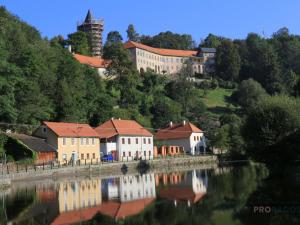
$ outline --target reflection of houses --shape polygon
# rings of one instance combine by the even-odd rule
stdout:
[[[71,181],[61,182],[59,185],[59,208],[60,212],[72,211],[78,209],[95,206],[100,205],[102,201],[101,188],[101,180],[97,179],[92,180]]]
[[[194,171],[189,172],[183,177],[177,174],[170,174],[168,178],[163,177],[163,182],[171,185],[161,188],[159,194],[160,197],[174,201],[175,206],[179,201],[187,202],[188,206],[189,204],[198,202],[205,195],[207,191],[208,181],[207,173],[205,170],[201,171],[192,170]],[[157,185],[159,185],[160,179],[158,176],[157,181]],[[169,180],[171,182],[165,182],[165,180]],[[174,182],[174,178],[176,178],[176,182]]]
[[[121,219],[138,214],[153,202],[156,198],[154,174],[124,176],[119,178],[107,179],[102,181],[97,179],[93,180],[86,180],[75,182],[68,181],[60,183],[59,188],[59,205],[60,213],[52,223],[52,225],[72,224],[92,219],[98,213],[117,219]]]
[[[38,128],[33,135],[43,138],[45,138],[47,143],[57,150],[57,157],[58,161],[62,162],[67,161],[75,161],[80,160],[83,164],[86,160],[88,164],[92,161],[95,162],[100,159],[99,145],[99,141],[98,134],[94,130],[94,129],[87,124],[70,123],[56,122],[43,122],[43,125]]]
[[[170,125],[166,128],[159,130],[155,135],[157,140],[164,142],[167,144],[175,146],[181,146],[183,147],[185,152],[193,155],[198,154],[203,152],[204,154],[206,146],[204,134],[202,130],[201,130],[193,124],[189,122],[183,121],[183,122],[178,124],[174,124],[170,121]]]
[[[131,120],[111,119],[94,129],[98,134],[100,138],[101,151],[105,154],[112,154],[115,160],[125,161],[129,161],[140,158],[147,159],[153,159],[153,135],[147,130],[135,121]]]

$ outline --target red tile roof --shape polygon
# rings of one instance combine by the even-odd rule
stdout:
[[[167,56],[171,56],[188,57],[192,57],[197,55],[197,51],[187,50],[180,50],[170,49],[156,48],[152,47],[139,43],[131,41],[129,41],[124,44],[124,47],[127,49],[133,48],[137,48],[145,50],[156,54]]]
[[[126,135],[147,136],[153,136],[151,132],[150,132],[134,120],[130,120],[110,119],[112,120],[107,121],[101,125],[96,128],[95,129],[95,130],[101,138],[108,138],[112,137],[116,135]]]
[[[91,127],[87,124],[72,123],[58,122],[50,122],[44,121],[43,124],[44,124],[56,134],[57,136],[62,137],[98,137],[98,135],[92,127]]]
[[[184,125],[183,123],[175,124],[164,129],[159,130],[156,134],[155,136],[158,140],[175,139],[188,138],[190,137],[192,133],[203,133],[203,131],[201,130],[193,124],[189,122],[188,122]]]
[[[82,64],[97,68],[107,68],[111,61],[102,58],[86,56],[78,54],[74,54],[74,58],[76,59]]]
[[[194,203],[198,202],[199,200],[203,198],[203,196],[207,193],[201,193],[203,192],[198,193],[194,193],[192,189],[188,187],[172,187],[168,188],[165,188],[160,190],[160,196],[161,198],[165,198],[170,200],[187,201]]]
[[[118,202],[106,202],[98,206],[93,207],[89,208],[85,208],[74,211],[64,212],[58,215],[58,217],[50,225],[66,225],[73,224],[85,221],[90,220],[98,213],[114,218],[119,219],[123,219],[129,216],[136,215],[142,211],[156,199],[154,198],[147,198],[145,199],[135,200],[133,201],[120,203]]]

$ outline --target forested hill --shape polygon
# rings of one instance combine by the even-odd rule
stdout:
[[[199,93],[194,93],[195,89],[189,84],[185,87],[186,82],[176,84],[172,84],[152,73],[147,73],[141,76],[134,70],[127,52],[124,48],[119,46],[113,53],[118,55],[118,66],[112,65],[111,70],[115,70],[122,75],[112,81],[105,81],[100,79],[94,70],[79,64],[66,49],[61,37],[56,37],[50,40],[42,39],[37,30],[9,13],[3,6],[0,10],[0,94],[0,122],[23,124],[38,124],[43,120],[85,122],[95,126],[112,117],[127,119],[134,119],[148,127],[160,127],[166,125],[170,120],[179,121],[187,115],[191,118],[195,116],[191,111],[199,113],[206,108],[197,97]],[[198,102],[196,106],[184,100],[189,96],[195,96],[189,99]],[[182,96],[180,90],[184,92]]]

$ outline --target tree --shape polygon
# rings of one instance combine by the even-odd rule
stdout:
[[[248,154],[254,158],[260,161],[267,160],[265,158],[268,154],[267,150],[270,146],[274,145],[293,133],[297,131],[300,127],[300,116],[299,112],[300,108],[300,104],[299,100],[285,96],[274,96],[263,98],[257,105],[248,112],[245,124],[243,128],[243,135],[246,141],[248,148]]]
[[[238,81],[239,79],[239,73],[241,65],[241,61],[237,47],[230,41],[228,40],[222,40],[221,45],[217,48],[216,59],[216,72],[218,76],[225,80],[230,81]]]
[[[128,27],[127,32],[126,30],[127,34],[127,37],[129,41],[131,41],[138,42],[139,40],[139,34],[136,32],[134,27],[133,24],[130,24]]]
[[[88,39],[87,34],[81,31],[78,31],[74,33],[68,35],[68,40],[67,38],[66,43],[72,47],[72,51],[79,54],[86,55],[91,55],[91,45],[88,41]]]
[[[200,44],[199,47],[214,48],[216,48],[220,46],[222,41],[224,38],[214,35],[210,33]]]
[[[123,39],[121,35],[118,31],[112,31],[108,33],[105,45],[107,46],[119,43],[121,43]]]
[[[174,101],[167,97],[159,95],[158,95],[154,97],[154,103],[151,109],[151,112],[153,116],[152,123],[155,128],[161,128],[165,126],[171,121],[177,121],[181,120],[181,113],[182,109],[180,104]]]
[[[194,49],[195,47],[195,43],[192,38],[191,35],[185,34],[182,35],[174,33],[168,31],[166,32],[162,32],[152,37],[148,36],[141,36],[141,43],[154,47],[160,48],[177,49],[181,49],[185,50]]]
[[[255,105],[267,95],[266,91],[263,88],[259,83],[254,80],[250,78],[250,79],[242,81],[237,90],[232,94],[232,98],[236,101],[246,110],[247,110],[256,106]]]

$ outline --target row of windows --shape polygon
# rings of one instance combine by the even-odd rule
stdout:
[[[80,145],[95,145],[95,138],[80,138]],[[71,139],[71,145],[75,145],[77,140],[76,138],[63,138],[63,145],[68,145],[66,144],[70,141],[68,140]]]
[[[148,141],[147,140],[146,138],[143,138],[143,144],[147,144],[147,141],[149,145],[150,143],[151,145],[151,138],[148,138]],[[133,139],[135,138],[127,138],[127,144],[131,145],[130,144],[132,143],[132,139]],[[126,144],[126,138],[122,138],[122,144]],[[135,144],[139,144],[139,140],[140,139],[136,138],[135,139]]]
[[[96,154],[94,153],[90,154],[90,153],[83,154],[82,152],[81,156],[81,160],[88,159],[96,159]],[[62,156],[63,160],[67,160],[68,158],[68,154],[63,154]],[[85,156],[86,154],[86,158]],[[71,155],[72,157],[72,154]],[[90,158],[91,157],[93,158]]]
[[[179,57],[165,57],[156,55],[142,51],[137,49],[137,55],[142,57],[158,61],[163,62],[169,62],[173,63],[174,62],[179,63],[179,62],[183,63],[184,59]]]
[[[132,200],[133,198],[133,193],[131,190],[129,199]],[[127,194],[128,193],[124,192],[124,199],[127,200]],[[151,187],[150,192],[150,196],[154,195],[153,194],[153,190]],[[146,188],[145,193],[145,195],[148,196],[149,194],[148,190]],[[140,198],[141,197],[141,193],[139,189],[138,191],[138,197]]]
[[[128,157],[135,156],[139,156],[138,152],[139,154],[139,151],[135,151],[137,152],[133,155],[130,150],[127,155],[126,152],[123,152],[123,157],[127,157],[128,155]],[[148,156],[151,156],[152,155],[150,150],[149,152],[148,150]],[[144,151],[144,156],[147,156],[147,151]]]
[[[194,136],[194,141],[202,141],[202,136]]]

